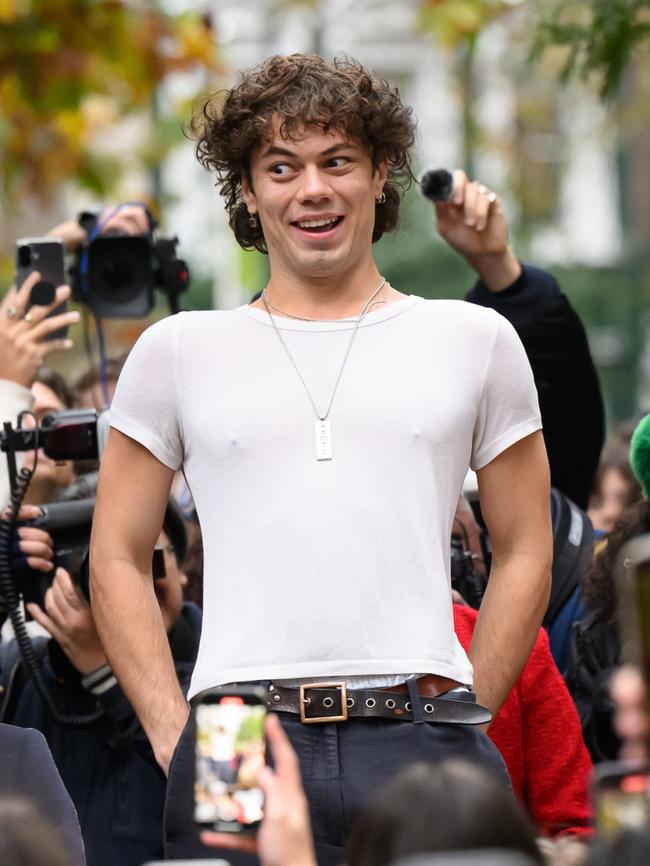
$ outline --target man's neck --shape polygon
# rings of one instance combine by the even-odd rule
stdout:
[[[377,304],[395,300],[402,296],[388,285],[382,286],[383,278],[373,261],[371,267],[352,273],[309,279],[272,270],[271,277],[265,291],[266,298],[272,305],[274,314],[280,311],[293,316],[318,319],[335,319],[358,316],[374,293],[381,287],[376,298]],[[260,298],[254,305],[265,310],[264,302]],[[372,309],[376,308],[373,302]]]

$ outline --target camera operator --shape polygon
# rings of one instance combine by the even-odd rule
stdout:
[[[75,395],[62,375],[44,366],[38,372],[31,387],[32,403],[31,415],[24,419],[23,426],[30,427],[36,423],[40,424],[47,415],[75,408]],[[75,479],[75,469],[72,461],[54,460],[39,448],[37,463],[24,500],[25,505],[39,505],[52,501],[62,489],[73,483]],[[30,467],[34,464],[34,452],[27,451],[24,458],[26,465]]]
[[[162,824],[166,782],[139,723],[110,670],[95,627],[91,609],[65,568],[57,568],[42,606],[30,602],[27,607],[33,619],[47,631],[52,638],[34,638],[33,645],[42,660],[44,672],[59,707],[67,714],[86,716],[100,706],[105,712],[90,726],[72,728],[58,724],[28,676],[14,640],[2,646],[0,653],[3,687],[2,719],[13,724],[40,730],[48,742],[56,764],[78,812],[89,866],[134,866],[162,856]],[[195,605],[183,602],[183,589],[187,580],[180,566],[186,547],[185,527],[179,511],[170,501],[159,541],[165,560],[165,576],[155,580],[154,587],[181,686],[187,688],[198,645],[201,613]],[[46,551],[41,549],[39,559],[44,562]]]

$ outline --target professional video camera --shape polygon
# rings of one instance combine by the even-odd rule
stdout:
[[[16,452],[33,450],[36,457],[40,448],[53,460],[97,460],[101,458],[109,427],[107,411],[97,413],[93,410],[70,410],[47,415],[37,426],[23,427],[23,419],[27,416],[34,418],[30,412],[20,413],[17,428],[5,421],[0,438],[0,450],[6,451],[11,485],[11,503],[0,521],[0,604],[8,611],[21,655],[34,685],[56,721],[63,726],[81,727],[95,724],[104,712],[102,706],[83,716],[71,715],[59,706],[57,698],[43,674],[42,663],[35,650],[25,624],[21,601],[34,601],[43,607],[45,594],[53,579],[53,571],[49,575],[16,566],[15,549],[17,515],[34,471],[24,467],[17,473]],[[64,566],[89,602],[89,586],[88,549],[95,499],[97,472],[82,477],[61,493],[58,501],[40,506],[40,517],[27,523],[45,529],[53,540],[53,559],[55,566]],[[153,554],[152,573],[154,579],[166,577],[163,549],[157,546]],[[169,516],[171,502],[165,519],[182,521],[182,517]]]
[[[88,241],[78,254],[72,273],[73,297],[88,306],[100,318],[142,318],[148,315],[154,304],[154,287],[165,292],[172,314],[179,311],[178,298],[189,286],[189,271],[186,262],[176,256],[178,238],[159,237],[156,232],[157,224],[147,208],[149,231],[146,235],[129,235],[114,231],[100,234],[102,224],[97,214],[84,211],[79,217],[79,223],[86,232]]]
[[[53,460],[96,460],[101,458],[108,434],[108,412],[82,409],[52,413],[44,417],[38,427],[14,427],[9,423],[4,423],[4,430],[0,435],[0,447],[7,455],[12,490],[16,489],[16,452],[41,449]],[[89,602],[88,546],[94,508],[97,476],[95,472],[84,475],[61,493],[57,500],[40,506],[41,515],[25,524],[41,528],[49,533],[53,542],[53,565],[64,566]],[[26,602],[35,602],[42,606],[45,594],[52,581],[53,573],[46,574],[29,568],[26,563],[18,565],[13,561],[13,575],[17,580],[17,590]],[[154,551],[153,566],[153,579],[165,576],[164,558],[161,548]]]

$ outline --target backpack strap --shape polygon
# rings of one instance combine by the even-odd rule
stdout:
[[[562,493],[555,488],[551,489],[551,503],[553,518],[553,558],[551,595],[544,621],[545,628],[551,626],[559,612],[578,586],[592,556],[593,544],[593,529],[587,515]]]

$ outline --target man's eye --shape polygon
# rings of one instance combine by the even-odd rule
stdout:
[[[342,156],[338,156],[333,158],[329,160],[329,166],[335,168],[342,167],[349,162],[348,158]]]
[[[288,174],[291,168],[286,164],[275,164],[270,167],[270,173],[281,176]]]

